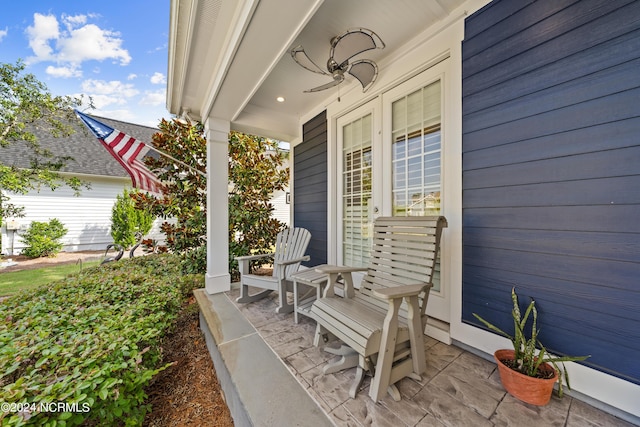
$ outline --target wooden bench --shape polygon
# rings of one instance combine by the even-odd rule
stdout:
[[[317,322],[315,344],[329,341],[329,334],[337,338],[350,348],[329,349],[332,353],[344,356],[333,366],[325,367],[325,373],[358,365],[357,375],[349,394],[354,399],[366,372],[373,376],[369,394],[374,401],[379,401],[387,390],[396,401],[401,399],[395,383],[406,376],[418,379],[426,368],[423,335],[427,319],[425,311],[440,243],[442,228],[448,226],[444,217],[432,216],[428,217],[379,217],[375,222],[370,261],[366,269],[346,267],[323,267],[316,270],[328,275],[329,279],[322,298],[315,301],[311,308],[311,315]],[[367,271],[358,290],[354,289],[352,275],[356,271]],[[335,283],[340,274],[344,280],[343,297],[335,297]]]

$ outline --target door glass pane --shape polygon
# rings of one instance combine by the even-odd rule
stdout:
[[[371,222],[372,214],[371,210],[372,160],[371,154],[372,140],[371,130],[373,117],[369,114],[363,117],[343,126],[343,151],[342,155],[343,167],[343,243],[343,265],[358,267],[366,266],[369,258],[371,243]]]
[[[392,105],[392,166],[393,216],[416,216],[439,215],[441,211],[441,82],[437,81],[395,101]],[[434,276],[434,291],[440,291],[440,263],[438,259]]]

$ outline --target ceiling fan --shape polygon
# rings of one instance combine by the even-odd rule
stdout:
[[[360,81],[365,93],[377,78],[378,72],[377,65],[371,60],[363,59],[350,63],[350,59],[363,52],[374,49],[383,49],[385,45],[378,35],[372,31],[364,28],[349,29],[341,35],[332,38],[330,42],[330,53],[325,71],[309,58],[301,45],[291,49],[291,57],[302,67],[312,72],[333,77],[333,81],[323,85],[303,91],[306,93],[322,91],[338,85],[345,80],[345,71]]]

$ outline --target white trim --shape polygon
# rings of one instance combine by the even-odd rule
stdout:
[[[201,118],[208,118],[212,109],[236,52],[241,42],[246,29],[251,21],[251,18],[260,0],[238,0],[239,3],[229,26],[231,31],[227,32],[227,36],[223,44],[222,52],[214,67],[215,73],[210,81],[207,90],[207,95],[201,108]]]
[[[278,54],[274,56],[270,64],[264,68],[261,78],[257,80],[252,89],[246,96],[244,100],[233,115],[231,121],[235,121],[242,114],[254,95],[260,88],[262,84],[267,78],[276,66],[284,54],[289,51],[291,45],[315,14],[324,1],[325,0],[315,0],[312,6],[307,12],[305,16],[300,20],[291,35],[283,45]]]

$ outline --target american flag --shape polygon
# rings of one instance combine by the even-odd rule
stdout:
[[[158,179],[146,166],[142,160],[151,149],[144,143],[87,115],[75,110],[76,114],[98,139],[111,155],[120,163],[130,176],[134,187],[155,195],[162,195],[162,184]]]

